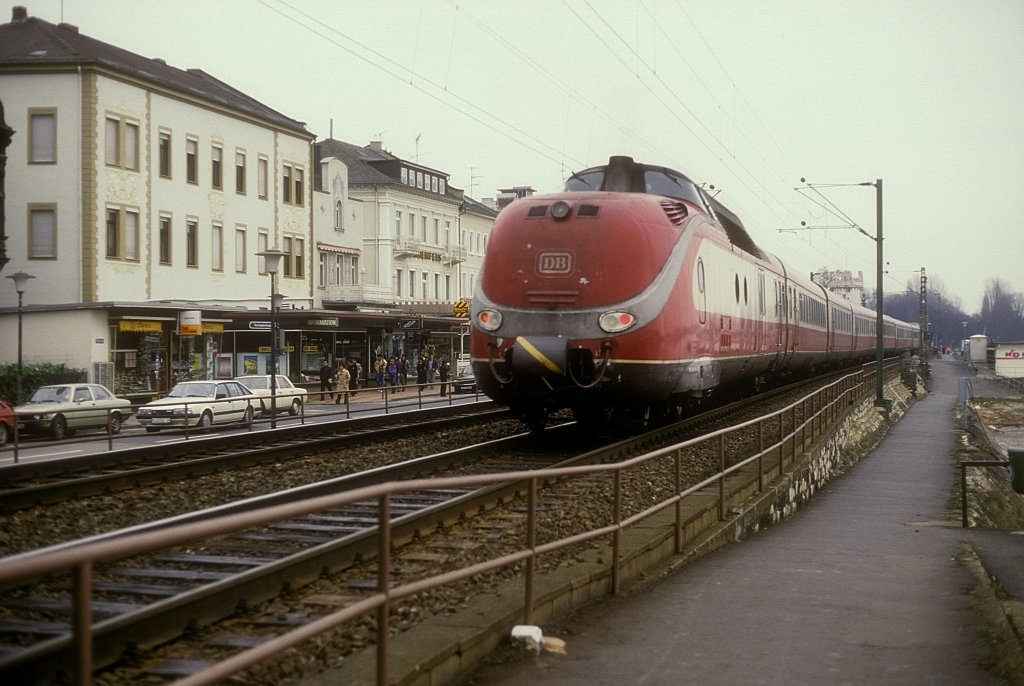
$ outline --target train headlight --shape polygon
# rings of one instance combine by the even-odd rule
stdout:
[[[502,320],[502,316],[500,312],[489,309],[484,309],[477,313],[476,320],[479,327],[485,331],[492,332],[496,330],[501,326]]]
[[[568,217],[571,212],[571,205],[567,202],[561,200],[554,203],[551,208],[551,214],[554,219],[558,220],[562,220]]]
[[[633,326],[636,322],[636,318],[630,313],[622,311],[613,311],[604,313],[600,316],[599,323],[601,329],[608,333],[618,333],[626,330]]]

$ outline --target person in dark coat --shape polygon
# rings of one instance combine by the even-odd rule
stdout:
[[[440,384],[440,396],[445,397],[447,394],[447,384],[450,374],[451,369],[450,364],[446,358],[441,363],[438,369],[438,372]]]
[[[325,392],[328,392],[331,398],[333,398],[332,385],[333,371],[328,361],[325,357],[322,361],[322,365],[319,371],[320,389],[320,399],[324,400]]]

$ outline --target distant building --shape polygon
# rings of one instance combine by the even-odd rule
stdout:
[[[835,293],[854,303],[862,304],[864,297],[864,288],[863,271],[858,271],[855,277],[851,271],[845,270],[824,270],[820,272],[812,273],[811,277],[813,282],[818,283],[831,292]]]

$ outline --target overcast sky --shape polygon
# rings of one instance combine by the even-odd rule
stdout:
[[[852,229],[779,232],[801,226],[838,226],[846,223],[793,189],[802,183],[852,184],[884,179],[885,291],[900,292],[926,268],[932,288],[940,285],[970,313],[979,311],[986,279],[998,276],[1014,291],[1024,291],[1024,110],[1024,2],[1017,0],[858,0],[854,1],[756,0],[202,0],[25,0],[29,15],[78,25],[82,33],[182,68],[200,68],[306,125],[311,132],[362,145],[379,138],[392,153],[451,174],[451,182],[476,198],[493,197],[497,189],[526,184],[542,192],[558,192],[566,175],[620,154],[673,168],[720,190],[718,198],[741,216],[756,241],[799,272],[833,269],[862,270],[870,287],[875,279],[875,243]],[[875,188],[854,186],[821,190],[851,220],[875,236]]]

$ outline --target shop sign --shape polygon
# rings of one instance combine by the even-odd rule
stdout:
[[[308,353],[316,353],[320,351],[320,347],[313,345],[307,345],[302,348],[303,352]]]
[[[417,319],[408,319],[400,320],[399,324],[402,329],[408,330],[412,330],[419,329],[420,325],[420,321],[417,317]]]
[[[249,329],[252,330],[269,331],[272,327],[272,322],[266,321],[249,321]]]
[[[224,327],[223,323],[215,323],[207,322],[202,324],[202,329],[203,333],[224,333]]]
[[[201,311],[193,310],[179,312],[179,335],[184,336],[199,336],[202,332]]]
[[[130,321],[122,320],[118,322],[118,330],[121,332],[162,332],[162,323],[158,321]]]
[[[339,326],[339,318],[319,317],[321,318],[311,318],[306,321],[306,326],[313,328],[319,327],[322,328],[326,327],[335,328]]]
[[[291,353],[295,351],[295,347],[291,345],[287,345],[282,348],[277,352],[282,353]],[[270,346],[259,346],[257,350],[259,353],[263,353],[270,354],[272,351]]]

